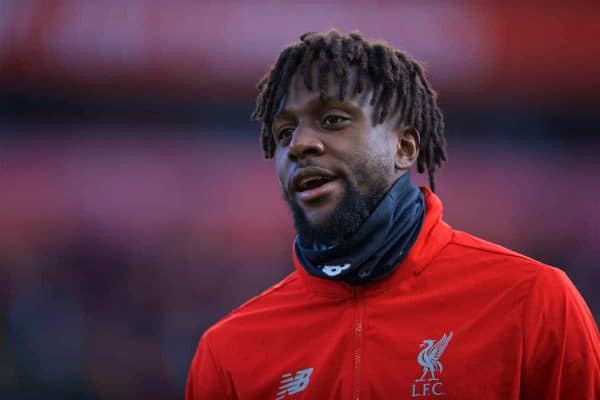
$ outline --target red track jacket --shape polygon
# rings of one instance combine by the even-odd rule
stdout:
[[[456,400],[477,399],[553,399],[600,400],[600,338],[594,319],[580,294],[562,271],[452,228],[442,221],[442,203],[429,189],[423,188],[427,212],[419,237],[405,259],[389,277],[363,287],[354,287],[308,275],[294,256],[295,271],[282,281],[237,309],[204,333],[189,370],[186,400],[229,399],[253,400],[416,399]]]

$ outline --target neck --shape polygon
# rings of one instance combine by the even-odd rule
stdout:
[[[328,279],[344,281],[351,284],[362,284],[381,279],[391,273],[404,257],[415,241],[421,227],[425,211],[425,206],[422,194],[418,188],[411,183],[409,174],[407,173],[397,180],[356,233],[341,243],[328,246],[312,245],[305,248],[297,237],[295,243],[299,259],[307,271],[313,275]]]

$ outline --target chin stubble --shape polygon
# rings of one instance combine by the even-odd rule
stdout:
[[[385,195],[389,187],[389,178],[393,173],[393,167],[384,162],[382,158],[374,157],[368,159],[357,160],[350,167],[354,178],[352,182],[342,177],[338,177],[345,186],[343,197],[332,212],[317,226],[312,225],[306,217],[303,210],[293,197],[283,187],[283,197],[290,208],[294,221],[295,228],[301,243],[305,246],[310,246],[314,243],[328,245],[339,245],[357,232]],[[361,194],[355,182],[363,184],[368,190],[368,194]]]
[[[347,239],[357,232],[385,194],[385,188],[378,187],[368,195],[362,195],[354,185],[347,183],[343,196],[339,203],[326,219],[317,226],[312,225],[308,220],[299,204],[284,190],[283,195],[284,199],[290,207],[294,221],[295,228],[301,242],[305,246],[309,246],[315,243],[327,245],[340,245]]]

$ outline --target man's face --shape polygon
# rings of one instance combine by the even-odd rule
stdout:
[[[344,238],[356,232],[394,182],[405,170],[397,168],[399,138],[395,120],[390,118],[382,124],[373,126],[373,107],[369,103],[371,96],[370,86],[361,94],[347,98],[342,102],[338,100],[339,85],[335,83],[332,73],[329,82],[329,102],[320,103],[318,90],[311,91],[306,88],[300,75],[296,74],[292,80],[285,105],[273,122],[273,133],[276,144],[275,160],[277,172],[284,194],[293,214],[297,231],[303,243],[317,242],[327,244],[338,243]],[[349,81],[354,82],[354,70],[350,69]],[[317,82],[316,69],[313,67],[313,82]],[[353,93],[354,86],[350,85],[348,93]]]

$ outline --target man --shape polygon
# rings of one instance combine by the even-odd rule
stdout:
[[[332,30],[326,34],[310,33],[286,48],[260,83],[254,118],[262,122],[261,144],[267,158],[273,158],[285,198],[291,209],[298,234],[293,247],[294,272],[279,283],[226,316],[203,335],[189,371],[186,399],[215,399],[600,399],[600,340],[597,326],[582,297],[562,271],[452,228],[442,221],[442,203],[434,193],[434,171],[445,159],[442,112],[419,63],[383,43],[368,42],[357,33],[343,36]],[[428,171],[431,189],[412,186],[408,170],[416,163],[419,172]]]

